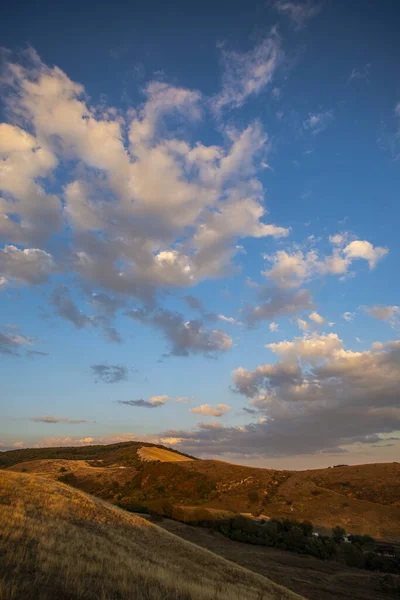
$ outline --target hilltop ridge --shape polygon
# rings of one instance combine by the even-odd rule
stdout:
[[[322,530],[340,525],[352,533],[367,534],[375,538],[396,541],[400,541],[400,463],[383,463],[301,471],[266,469],[236,465],[216,460],[200,460],[163,446],[135,441],[105,446],[91,446],[64,448],[40,448],[9,451],[0,453],[0,466],[15,471],[25,471],[61,481],[113,503],[131,510],[148,510],[189,522],[217,518],[220,512],[261,514],[271,518],[289,518],[297,520],[309,520]]]

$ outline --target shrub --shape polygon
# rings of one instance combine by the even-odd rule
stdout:
[[[340,547],[340,556],[343,561],[347,565],[351,567],[362,568],[364,567],[364,556],[362,550],[358,548],[352,544],[342,544]]]
[[[66,467],[62,466],[59,470],[60,473],[66,473],[68,471]]]
[[[344,529],[342,527],[338,526],[337,526],[332,529],[332,537],[335,542],[338,543],[342,542],[346,533]]]
[[[255,503],[255,502],[259,502],[259,495],[258,491],[250,491],[248,494],[248,498],[250,502]]]

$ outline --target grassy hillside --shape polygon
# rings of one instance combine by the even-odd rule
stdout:
[[[100,460],[105,464],[118,464],[128,466],[137,463],[138,459],[137,452],[140,448],[158,448],[162,450],[166,450],[179,456],[183,456],[193,460],[195,458],[163,446],[137,441],[119,443],[108,445],[92,445],[76,447],[29,448],[0,452],[0,468],[4,468],[9,467],[21,462],[46,459],[85,460]]]
[[[193,506],[220,511],[249,513],[275,518],[289,518],[300,521],[309,520],[322,530],[339,525],[351,533],[368,534],[375,538],[400,542],[400,463],[347,466],[298,472],[246,467],[213,460],[192,460],[184,455],[163,447],[133,442],[108,446],[92,446],[76,448],[51,448],[14,451],[0,453],[0,463],[14,470],[36,473],[57,479],[116,504],[132,508],[141,506],[184,521],[196,520]]]
[[[0,471],[0,600],[100,600],[294,600],[301,597],[262,577],[177,537],[142,519],[53,480],[27,474]]]

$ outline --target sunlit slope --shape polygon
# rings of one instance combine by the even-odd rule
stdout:
[[[144,446],[138,449],[138,454],[142,460],[147,461],[175,462],[193,461],[191,459],[175,452],[154,446]]]
[[[301,597],[265,579],[179,538],[142,519],[53,480],[29,474],[0,471],[0,600],[22,599],[27,600],[107,599],[130,600],[287,600]]]

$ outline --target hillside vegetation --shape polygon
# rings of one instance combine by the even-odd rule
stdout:
[[[259,575],[253,573],[177,537],[146,521],[63,484],[41,477],[7,471],[0,471],[0,600],[84,600],[296,600],[299,596]]]
[[[135,511],[148,510],[186,522],[206,520],[213,515],[218,516],[223,510],[232,513],[249,513],[277,519],[287,518],[299,521],[310,520],[322,534],[338,524],[351,533],[370,535],[375,538],[395,542],[400,540],[400,464],[394,463],[350,466],[304,471],[264,469],[235,465],[215,460],[200,460],[161,446],[136,442],[106,446],[92,446],[76,448],[50,448],[19,450],[0,453],[0,466],[18,471],[27,471],[56,479],[113,503]],[[199,513],[208,518],[199,518]]]

